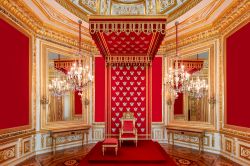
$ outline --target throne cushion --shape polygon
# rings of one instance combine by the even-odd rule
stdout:
[[[123,128],[124,131],[133,131],[133,127],[134,129],[133,125],[133,121],[124,121]]]
[[[118,144],[118,140],[115,138],[106,138],[103,142],[103,144],[108,145],[106,144],[111,145],[117,145]]]
[[[131,133],[123,133],[121,136],[121,138],[135,138],[137,136],[135,134]]]

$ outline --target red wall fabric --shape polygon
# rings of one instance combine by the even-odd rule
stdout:
[[[105,120],[105,84],[105,61],[103,57],[96,57],[95,60],[95,122],[104,122]]]
[[[178,93],[178,97],[179,98],[175,99],[174,106],[174,115],[181,114],[183,114],[183,94],[182,93]]]
[[[120,118],[122,118],[123,113],[128,111],[133,112],[136,119],[136,127],[139,134],[148,134],[146,127],[147,118],[148,116],[146,112],[146,74],[146,66],[112,66],[111,73],[111,120],[110,118],[111,124],[111,134],[118,134],[121,126]]]
[[[0,64],[1,78],[2,78],[0,82],[1,94],[0,107],[1,105],[0,118],[0,129],[3,129],[15,127],[27,125],[29,124],[29,85],[29,67],[29,38],[13,27],[6,22],[0,18],[0,46],[1,66]]]
[[[74,92],[75,98],[75,104],[74,102],[75,106],[75,114],[77,115],[81,115],[82,113],[82,105],[81,96],[77,94],[80,92],[76,91]]]
[[[155,122],[161,122],[162,120],[162,57],[155,57],[152,63],[152,121]]]
[[[226,39],[226,104],[227,124],[239,126],[244,127],[250,127],[250,119],[249,121],[250,114],[249,99],[250,89],[246,87],[248,86],[247,79],[250,74],[249,73],[250,51],[249,45],[250,33],[250,23],[249,23],[243,27],[233,34]]]

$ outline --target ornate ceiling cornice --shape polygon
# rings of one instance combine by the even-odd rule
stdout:
[[[59,44],[64,45],[76,47],[78,43],[77,36],[52,26],[45,23],[38,17],[34,11],[28,7],[24,0],[0,0],[0,12],[4,15],[10,18],[19,25],[23,27],[40,38],[45,40],[52,41]],[[216,20],[209,24],[203,26],[199,28],[186,33],[180,36],[179,45],[180,47],[196,43],[202,41],[210,40],[228,32],[238,24],[244,20],[249,20],[250,15],[249,4],[248,0],[235,0],[222,12]],[[167,39],[161,46],[158,52],[159,53],[163,54],[175,48],[175,44],[174,39]],[[94,46],[93,42],[88,40],[84,40],[83,43],[84,43],[83,48],[87,50]],[[178,14],[178,12],[190,10],[184,4],[180,8],[176,10]],[[189,7],[196,4],[200,2],[200,0],[196,0],[189,3]],[[169,17],[173,19],[179,17],[170,14]],[[59,0],[63,2],[66,1],[72,4],[69,0]]]
[[[222,13],[220,15],[217,19],[210,24],[198,29],[184,35],[180,36],[178,45],[181,47],[192,44],[194,45],[198,42],[210,40],[214,38],[218,37],[230,31],[238,25],[244,21],[247,20],[249,21],[250,17],[250,2],[247,0],[242,0],[240,1],[235,1]],[[170,39],[172,40],[165,41],[165,42],[161,47],[161,52],[165,53],[175,49],[175,39]]]
[[[18,0],[14,1],[10,0],[1,0],[0,3],[0,12],[4,15],[9,18],[13,21],[20,26],[24,28],[31,33],[44,40],[50,41],[58,44],[70,47],[72,46],[76,48],[78,44],[78,40],[77,36],[72,35],[65,32],[52,27],[45,24],[36,16],[31,9],[29,9],[23,0]],[[82,49],[90,51],[94,45],[93,45],[92,41],[82,41],[85,43],[82,45]]]
[[[88,13],[87,13],[82,10],[77,6],[74,4],[69,0],[54,0],[70,12],[72,13],[81,19],[87,22],[88,22]]]
[[[176,19],[182,15],[184,14],[195,6],[203,0],[187,0],[189,1],[185,1],[183,5],[179,6],[177,9],[172,12],[168,14],[168,22],[170,22]]]

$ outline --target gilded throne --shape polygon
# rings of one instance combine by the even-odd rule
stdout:
[[[132,140],[134,141],[136,146],[137,146],[137,142],[138,138],[137,134],[137,130],[135,126],[135,120],[136,120],[134,116],[134,113],[132,112],[125,112],[124,111],[123,116],[121,119],[121,127],[119,133],[119,142],[121,147],[121,143],[125,140]]]

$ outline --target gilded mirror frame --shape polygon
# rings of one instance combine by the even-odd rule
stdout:
[[[209,65],[208,74],[208,96],[207,94],[208,101],[215,98],[216,94],[215,92],[216,86],[216,72],[215,74],[216,66],[216,61],[217,47],[218,41],[214,40],[212,41],[206,42],[196,45],[189,46],[184,48],[181,48],[179,52],[180,57],[186,57],[206,52],[208,52],[208,61]],[[208,104],[208,122],[196,121],[185,121],[175,120],[174,117],[174,101],[173,103],[174,97],[169,94],[167,85],[164,86],[166,86],[165,90],[166,96],[165,100],[166,104],[166,108],[168,119],[167,125],[172,126],[184,127],[193,128],[201,128],[211,130],[215,130],[217,125],[215,124],[217,123],[216,110],[215,104]],[[174,57],[175,55],[175,51],[171,51],[170,53],[167,53],[167,58],[169,59],[165,61],[165,79],[166,77],[170,59]]]
[[[49,107],[48,101],[49,97],[48,84],[49,84],[48,71],[48,59],[49,53],[55,53],[70,57],[71,56],[75,54],[74,49],[56,44],[44,41],[40,41],[40,56],[41,64],[40,68],[41,82],[40,88],[41,92],[40,97],[41,95],[41,115],[40,113],[41,119],[41,129],[44,130],[50,130],[55,129],[68,128],[79,127],[79,125],[88,126],[88,121],[89,109],[87,109],[83,105],[82,120],[73,120],[63,121],[47,122],[47,114]],[[46,100],[44,101],[42,101],[42,100]]]

